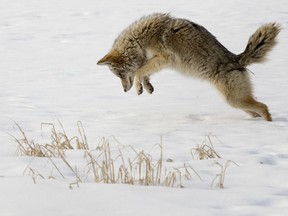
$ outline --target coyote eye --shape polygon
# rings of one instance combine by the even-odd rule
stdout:
[[[113,73],[113,74],[122,79],[124,77],[123,73],[125,72],[121,70],[120,70],[117,68],[111,66],[110,69]]]
[[[118,72],[117,74],[116,72],[116,76],[120,78],[121,79],[124,77],[122,73]]]

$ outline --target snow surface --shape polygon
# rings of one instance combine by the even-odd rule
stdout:
[[[287,107],[288,89],[287,56],[288,34],[288,0],[269,1],[259,0],[248,1],[180,0],[176,1],[96,0],[51,0],[47,1],[29,0],[0,0],[0,74],[0,188],[0,215],[6,216],[15,215],[27,216],[34,215],[134,215],[176,216],[189,215],[288,215],[288,111]],[[279,45],[269,54],[269,61],[263,64],[250,66],[256,97],[269,106],[274,122],[266,122],[261,119],[250,119],[244,112],[230,108],[214,89],[205,82],[184,77],[172,71],[165,70],[151,78],[155,88],[153,95],[144,94],[138,97],[133,89],[125,94],[118,79],[105,67],[96,66],[96,62],[109,50],[114,40],[123,29],[137,18],[153,12],[170,12],[175,16],[186,18],[203,25],[216,36],[227,48],[236,53],[242,52],[250,35],[263,23],[275,21],[280,23],[283,29],[279,36]],[[15,154],[17,145],[8,133],[20,138],[19,131],[15,128],[14,121],[19,123],[29,138],[37,142],[43,140],[42,133],[50,130],[48,126],[41,129],[41,123],[56,123],[60,120],[70,136],[77,135],[77,122],[82,121],[90,145],[96,146],[101,138],[113,135],[124,145],[132,145],[135,149],[148,151],[153,155],[153,146],[163,138],[163,157],[173,159],[170,167],[178,167],[185,163],[190,164],[204,180],[200,181],[194,174],[192,180],[184,182],[185,188],[177,188],[98,184],[88,180],[72,190],[68,188],[73,178],[60,179],[47,179],[51,168],[46,159],[24,157]],[[224,187],[222,190],[211,187],[211,183],[220,170],[214,159],[202,161],[192,159],[190,151],[205,140],[209,134],[215,149],[222,158],[216,160],[223,165],[230,159],[240,166],[230,165],[226,172]],[[36,185],[27,173],[23,173],[28,164],[46,177],[42,180],[38,178]],[[71,163],[80,164],[84,154],[75,152],[71,157]]]

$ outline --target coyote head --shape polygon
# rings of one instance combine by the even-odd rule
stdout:
[[[118,77],[122,80],[121,81],[123,88],[125,92],[129,91],[133,85],[136,67],[128,62],[132,62],[127,58],[126,58],[115,51],[111,51],[96,63],[98,64],[96,65],[108,65],[110,70]]]

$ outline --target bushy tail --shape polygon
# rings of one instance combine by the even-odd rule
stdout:
[[[246,47],[244,52],[238,55],[240,64],[245,67],[246,66],[253,63],[260,63],[264,61],[265,61],[266,54],[276,45],[276,37],[280,31],[280,25],[275,23],[269,23],[263,25],[249,38],[248,43]]]

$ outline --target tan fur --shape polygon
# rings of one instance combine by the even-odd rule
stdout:
[[[121,57],[121,55],[114,50],[113,50],[106,55],[100,60],[99,60],[97,64],[99,65],[103,65],[108,64],[111,62],[114,62],[118,64],[123,64],[124,62],[124,61]]]
[[[246,67],[250,64],[264,61],[267,52],[272,49],[276,43],[275,39],[280,30],[279,25],[274,23],[266,24],[260,27],[250,38],[244,52],[238,55],[235,54],[226,49],[214,36],[203,27],[188,20],[182,19],[174,18],[167,14],[161,14],[159,13],[146,16],[135,22],[121,33],[115,41],[110,52],[96,63],[102,65],[108,65],[111,71],[121,79],[124,91],[130,90],[134,82],[138,94],[142,94],[144,86],[148,93],[152,93],[155,89],[150,82],[150,76],[155,73],[165,68],[172,68],[186,75],[200,78],[208,81],[216,87],[222,94],[230,105],[243,110],[253,117],[257,117],[261,116],[268,121],[272,120],[271,116],[266,105],[255,100],[253,96],[252,86],[250,80]]]

